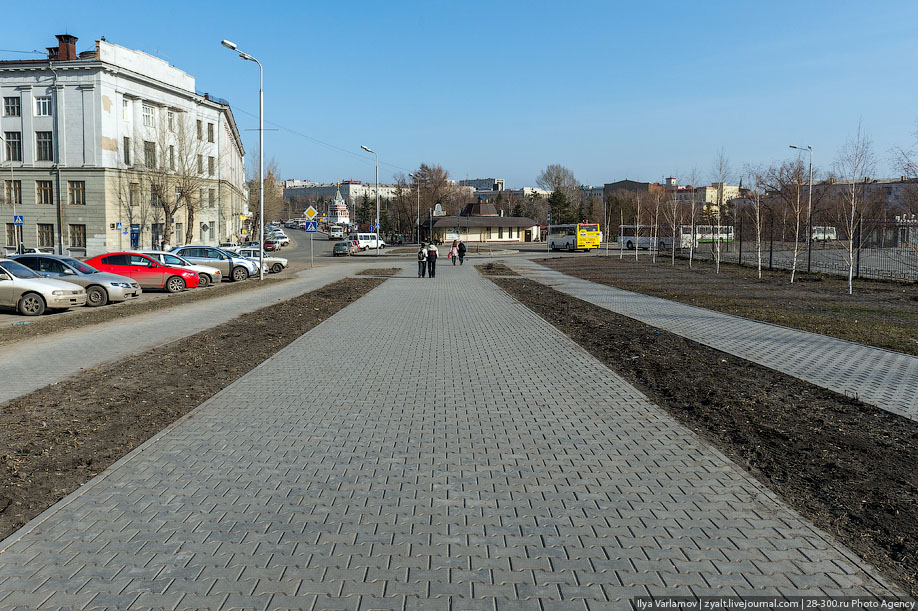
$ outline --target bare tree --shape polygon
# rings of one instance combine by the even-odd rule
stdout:
[[[691,236],[689,244],[689,268],[692,268],[697,233],[696,230],[696,203],[695,199],[696,187],[698,178],[697,173],[697,169],[693,168],[690,174],[691,188],[691,196],[689,212],[689,216],[691,232]]]
[[[746,174],[748,182],[751,186],[750,193],[752,200],[752,217],[755,234],[756,251],[757,261],[757,276],[761,280],[762,272],[762,261],[763,257],[762,248],[763,222],[763,198],[767,183],[767,179],[768,171],[759,168],[747,167]]]
[[[794,242],[792,251],[793,255],[790,282],[794,283],[801,244],[801,228],[803,224],[805,209],[802,199],[802,190],[807,174],[807,168],[800,157],[792,160],[788,160],[777,166],[772,166],[767,169],[762,177],[764,181],[764,187],[773,199],[777,200],[782,207],[785,222],[789,213],[793,224],[793,236]]]
[[[120,213],[120,218],[127,223],[129,231],[133,231],[133,227],[137,225],[138,239],[142,240],[152,217],[151,200],[148,191],[144,189],[143,174],[135,170],[128,168],[120,170],[118,178],[114,183],[115,197]]]
[[[839,217],[847,233],[847,251],[845,258],[848,268],[848,293],[853,294],[853,278],[855,258],[855,234],[861,214],[867,177],[874,169],[874,159],[871,142],[859,123],[855,134],[847,139],[838,154],[835,164],[838,174],[845,180],[842,200],[838,208]]]
[[[715,218],[716,228],[714,234],[715,273],[719,273],[721,258],[722,245],[721,236],[721,227],[723,219],[723,209],[726,205],[726,198],[725,187],[732,175],[732,170],[724,148],[722,147],[715,158],[712,168],[712,175],[715,183],[720,183],[720,190],[718,194],[718,201],[715,210]]]
[[[564,194],[568,201],[572,202],[576,201],[576,195],[579,190],[579,184],[571,170],[559,164],[549,164],[536,178],[536,184],[543,189],[554,192],[560,192]]]
[[[638,261],[638,256],[640,248],[640,238],[642,214],[642,208],[643,198],[641,192],[636,192],[633,194],[635,210],[635,249],[634,247],[635,255],[635,261]]]
[[[677,239],[681,238],[681,217],[682,207],[678,197],[677,189],[671,192],[671,196],[667,202],[667,206],[664,210],[664,214],[671,227],[672,231],[671,260],[671,265],[675,266],[675,255]]]
[[[264,210],[265,222],[282,218],[285,204],[283,196],[283,184],[279,177],[279,169],[276,161],[273,157],[265,163],[264,198]],[[260,186],[259,167],[253,163],[249,171],[251,177],[249,181],[249,209],[252,213],[252,227],[260,227],[259,208]],[[258,159],[257,150],[253,159]]]
[[[662,202],[665,197],[665,193],[659,189],[655,189],[651,195],[654,206],[653,218],[652,239],[653,250],[652,253],[652,262],[656,263],[657,252],[659,248],[659,222],[660,210]]]

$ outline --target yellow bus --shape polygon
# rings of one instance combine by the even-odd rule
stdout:
[[[599,248],[600,244],[600,233],[598,224],[594,223],[573,224],[552,226],[548,238],[550,250],[566,250],[571,252],[579,250],[588,250]]]

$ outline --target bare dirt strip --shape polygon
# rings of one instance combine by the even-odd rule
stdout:
[[[0,540],[8,535],[104,469],[303,334],[385,281],[381,278],[347,278],[295,298],[249,313],[210,329],[135,356],[86,371],[58,383],[0,405],[0,509]]]

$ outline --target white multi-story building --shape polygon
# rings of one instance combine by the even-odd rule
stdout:
[[[237,236],[246,207],[243,145],[228,103],[195,92],[195,78],[153,56],[101,40],[95,41],[95,49],[76,54],[76,36],[58,35],[58,47],[49,47],[48,59],[0,61],[0,135],[3,139],[4,204],[16,205],[16,214],[23,216],[22,237],[24,245],[85,257],[113,250],[160,245],[167,237],[170,244],[211,243]],[[4,243],[8,249],[16,244],[16,227],[7,221]]]

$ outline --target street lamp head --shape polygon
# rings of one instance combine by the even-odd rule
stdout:
[[[237,45],[233,42],[225,39],[221,41],[222,45],[227,48],[236,51],[237,49]]]
[[[361,144],[361,149],[362,149],[372,154],[376,154],[374,153],[376,152],[366,146],[362,145]]]

